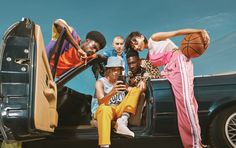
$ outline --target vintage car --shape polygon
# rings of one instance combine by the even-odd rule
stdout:
[[[28,148],[71,147],[98,147],[98,139],[97,128],[90,125],[91,115],[90,109],[92,96],[83,94],[65,86],[66,83],[87,68],[100,62],[99,58],[91,59],[87,65],[83,65],[79,67],[75,67],[55,82],[53,70],[50,68],[43,41],[43,39],[39,25],[34,24],[31,20],[25,18],[8,28],[4,35],[0,51],[0,127],[2,139],[8,142],[19,141],[23,141],[23,147]],[[199,106],[199,111],[198,111],[202,137],[203,142],[213,148],[236,147],[236,73],[230,73],[226,74],[199,76],[195,77],[194,83],[195,87],[195,93]],[[129,125],[131,130],[135,131],[135,138],[131,139],[122,137],[112,132],[111,136],[113,148],[137,147],[135,148],[147,147],[152,148],[156,147],[171,148],[183,147],[181,141],[178,131],[175,102],[174,96],[169,82],[165,79],[152,79],[148,81],[148,89],[146,93],[146,105],[142,112],[142,125]],[[60,48],[61,44],[59,40],[56,46]],[[60,38],[63,39],[63,32]]]

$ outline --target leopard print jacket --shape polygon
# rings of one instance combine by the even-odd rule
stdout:
[[[135,75],[136,74],[134,74],[130,71],[129,70],[128,77],[128,81],[131,87],[132,86],[137,86],[140,81],[143,80],[141,81],[146,81],[150,78],[151,79],[155,79],[160,78],[160,72],[159,68],[153,65],[152,65],[150,61],[145,59],[141,59],[141,69],[139,73]]]

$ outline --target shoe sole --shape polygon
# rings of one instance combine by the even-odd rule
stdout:
[[[118,132],[114,129],[113,131],[117,134],[123,136],[123,137],[131,139],[135,137],[134,136],[128,135]]]

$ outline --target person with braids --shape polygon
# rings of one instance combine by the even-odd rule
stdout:
[[[198,116],[197,112],[198,110],[198,105],[194,95],[193,82],[194,78],[193,69],[193,65],[191,59],[187,58],[169,38],[176,37],[176,36],[185,35],[193,33],[201,33],[203,37],[205,45],[207,48],[209,43],[210,39],[207,32],[205,30],[197,29],[183,29],[179,30],[166,32],[161,32],[155,33],[147,40],[144,35],[139,32],[133,32],[129,34],[127,38],[125,43],[125,47],[126,51],[134,50],[137,51],[143,51],[146,47],[148,50],[148,57],[152,64],[156,66],[165,66],[161,73],[161,77],[167,78],[170,82],[175,96],[175,100],[177,110],[178,126],[181,139],[184,147],[187,148],[199,148],[204,147],[201,140],[200,128]]]

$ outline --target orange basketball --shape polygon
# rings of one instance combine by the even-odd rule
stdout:
[[[182,52],[186,57],[190,58],[194,58],[198,57],[204,53],[207,48],[204,47],[204,41],[202,35],[199,33],[195,33],[187,35],[186,35],[181,44],[181,47],[180,48]]]

